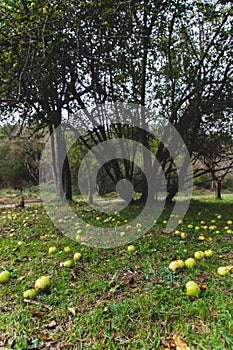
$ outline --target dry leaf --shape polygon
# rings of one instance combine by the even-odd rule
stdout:
[[[53,320],[48,324],[43,325],[47,328],[51,329],[56,327],[57,324],[55,320]]]
[[[76,312],[74,308],[69,307],[67,308],[70,313],[74,316],[76,315]]]
[[[175,334],[174,333],[173,338],[175,343],[176,349],[177,350],[190,350],[190,346],[189,348],[185,342],[184,344],[184,342],[180,337],[179,335]]]

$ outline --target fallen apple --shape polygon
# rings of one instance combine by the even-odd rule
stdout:
[[[227,225],[232,225],[233,221],[232,223],[232,220],[228,220],[227,223]]]
[[[182,269],[184,266],[184,262],[180,259],[173,261],[169,264],[169,269],[170,269],[174,272],[178,269]]]
[[[169,265],[169,269],[173,271],[174,272],[178,269],[180,268],[179,263],[176,261],[172,261]]]
[[[0,275],[0,283],[4,283],[8,281],[9,281],[11,275],[9,271],[7,270],[5,270],[1,272]]]
[[[200,292],[200,288],[198,284],[196,282],[192,281],[188,281],[186,284],[186,292],[188,296],[199,296]]]
[[[199,260],[204,258],[204,254],[203,251],[197,251],[194,253],[194,257]]]
[[[28,289],[30,290],[26,290],[23,295],[24,300],[25,299],[28,299],[33,300],[36,296],[36,290],[34,289]]]
[[[185,265],[183,260],[179,259],[177,260],[176,260],[179,265],[180,266],[178,267],[182,269]]]
[[[127,251],[130,252],[134,252],[136,249],[134,245],[130,245],[127,247]]]
[[[67,246],[67,247],[64,248],[64,251],[67,253],[71,251],[71,248]]]
[[[180,235],[181,239],[184,239],[188,237],[188,234],[186,232],[182,232]]]
[[[125,236],[125,232],[123,230],[121,233],[120,231],[120,236],[123,237]]]
[[[36,292],[39,292],[47,290],[50,286],[50,278],[47,276],[41,276],[40,278],[36,280],[35,284],[35,288]]]
[[[225,276],[229,274],[230,272],[228,267],[219,267],[217,271],[217,273],[221,276]]]
[[[204,251],[204,256],[207,257],[211,257],[213,255],[213,251],[210,249]]]
[[[73,259],[74,257],[74,261],[76,261],[80,260],[81,256],[82,257],[81,253],[77,252],[76,254],[75,252]]]
[[[53,247],[49,247],[49,252],[48,250],[49,254],[54,254],[56,251],[57,250],[55,246],[51,246]]]
[[[205,240],[205,236],[201,235],[197,238],[202,241]]]
[[[192,268],[196,265],[196,261],[192,258],[187,258],[189,259],[186,259],[184,263],[186,267],[190,269],[191,268]]]
[[[68,267],[68,268],[73,266],[73,261],[72,260],[68,260],[64,262],[63,265],[64,267]]]

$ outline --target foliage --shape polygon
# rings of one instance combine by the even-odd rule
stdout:
[[[173,1],[167,2],[160,0],[155,2],[151,0],[123,2],[119,0],[83,1],[72,0],[66,1],[17,1],[12,2],[2,1],[1,6],[3,17],[0,26],[0,65],[2,118],[8,118],[16,113],[24,120],[38,127],[49,126],[51,132],[68,116],[75,113],[81,108],[109,101],[118,101],[131,102],[147,106],[156,112],[154,118],[159,114],[171,122],[177,129],[185,141],[191,156],[197,146],[202,147],[198,140],[212,123],[220,134],[230,121],[230,114],[232,110],[232,62],[229,58],[232,52],[232,11],[230,3],[217,1]],[[172,197],[176,192],[177,185],[176,168],[165,147],[161,143],[156,156],[161,163],[168,182],[168,189]],[[69,179],[62,184],[67,195],[71,200],[70,172],[67,158],[63,178]],[[151,148],[149,136],[142,130],[138,130],[138,138],[145,147]],[[62,151],[66,150],[65,141],[60,133],[56,151],[58,160]],[[144,159],[144,172],[150,171],[153,166],[151,159]],[[95,132],[96,119],[90,118],[89,123],[91,132]],[[62,179],[61,166],[57,163],[58,179]],[[144,177],[143,195],[148,195]],[[58,183],[58,191],[61,195],[61,184]],[[129,165],[124,175],[126,178]],[[79,120],[80,126],[84,120]],[[149,120],[141,121],[146,124]]]

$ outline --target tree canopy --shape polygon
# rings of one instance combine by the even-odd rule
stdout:
[[[139,104],[156,111],[155,116],[161,115],[174,125],[184,140],[191,156],[196,149],[204,146],[199,141],[212,125],[218,133],[225,132],[225,125],[232,123],[232,8],[230,2],[217,0],[210,2],[205,0],[193,1],[174,0],[169,2],[160,0],[128,1],[124,2],[117,0],[79,1],[75,0],[63,1],[35,1],[18,0],[1,2],[0,46],[1,119],[17,116],[24,123],[32,125],[36,128],[49,127],[50,134],[65,120],[79,110],[91,106],[110,101],[117,102],[121,101]],[[171,171],[175,174],[174,162],[163,145],[159,143],[153,151],[161,164],[168,181],[168,191],[171,197],[177,192],[177,180],[169,183]],[[68,198],[72,197],[70,185],[64,179],[70,178],[68,158],[65,166],[58,166],[58,173],[63,173],[61,181]],[[109,136],[103,128],[101,134],[95,127],[97,121],[89,118],[89,130],[98,144]],[[136,139],[149,149],[153,148],[151,138],[142,130],[137,130]],[[57,163],[59,163],[59,153],[67,147],[61,132],[57,137]],[[144,156],[144,167],[147,172],[153,167],[152,160]],[[128,167],[124,174],[115,171],[114,182],[118,181],[120,177],[127,177]],[[146,182],[142,191],[148,197]],[[83,142],[87,147],[87,139],[83,135]],[[117,132],[121,132],[121,124]],[[150,121],[144,120],[145,125]]]

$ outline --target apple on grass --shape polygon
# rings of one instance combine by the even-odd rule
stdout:
[[[186,292],[188,296],[199,296],[200,292],[200,288],[198,284],[196,282],[192,281],[188,281],[186,284]]]
[[[204,256],[207,257],[211,257],[213,255],[213,251],[210,249],[204,251]]]
[[[169,265],[169,269],[170,269],[174,272],[178,269],[182,269],[184,267],[184,263],[183,260],[179,259],[178,260],[172,261]]]
[[[127,247],[127,251],[130,252],[134,252],[136,249],[134,245],[130,245]]]
[[[25,299],[29,299],[31,300],[35,299],[36,295],[36,290],[34,289],[28,289],[30,290],[26,290],[23,295],[24,300]]]
[[[64,248],[64,251],[67,253],[71,251],[71,248],[67,246],[67,247]]]
[[[82,257],[81,253],[78,252],[74,254],[74,261],[76,261],[80,260],[81,256]]]
[[[204,258],[204,254],[203,251],[197,251],[194,253],[194,257],[199,260]]]
[[[188,237],[188,234],[186,232],[182,232],[180,235],[181,239],[184,239]]]
[[[219,267],[217,271],[217,273],[221,276],[225,276],[229,274],[230,272],[229,268],[227,267]]]
[[[205,236],[201,235],[198,237],[199,240],[204,241],[205,240]]]
[[[186,267],[190,269],[194,267],[196,265],[196,261],[192,258],[187,258],[189,259],[186,259],[184,263]]]
[[[40,278],[36,280],[35,284],[35,288],[36,292],[40,292],[48,290],[48,289],[50,286],[50,278],[47,276],[41,276]]]
[[[49,252],[48,250],[49,254],[54,254],[56,251],[56,247],[54,246],[50,247],[49,248]]]
[[[1,272],[0,275],[0,283],[4,283],[8,281],[9,281],[10,277],[11,276],[9,271],[7,270],[5,270]]]
[[[64,262],[63,265],[64,267],[68,267],[68,268],[73,266],[73,261],[72,260],[68,260]]]

